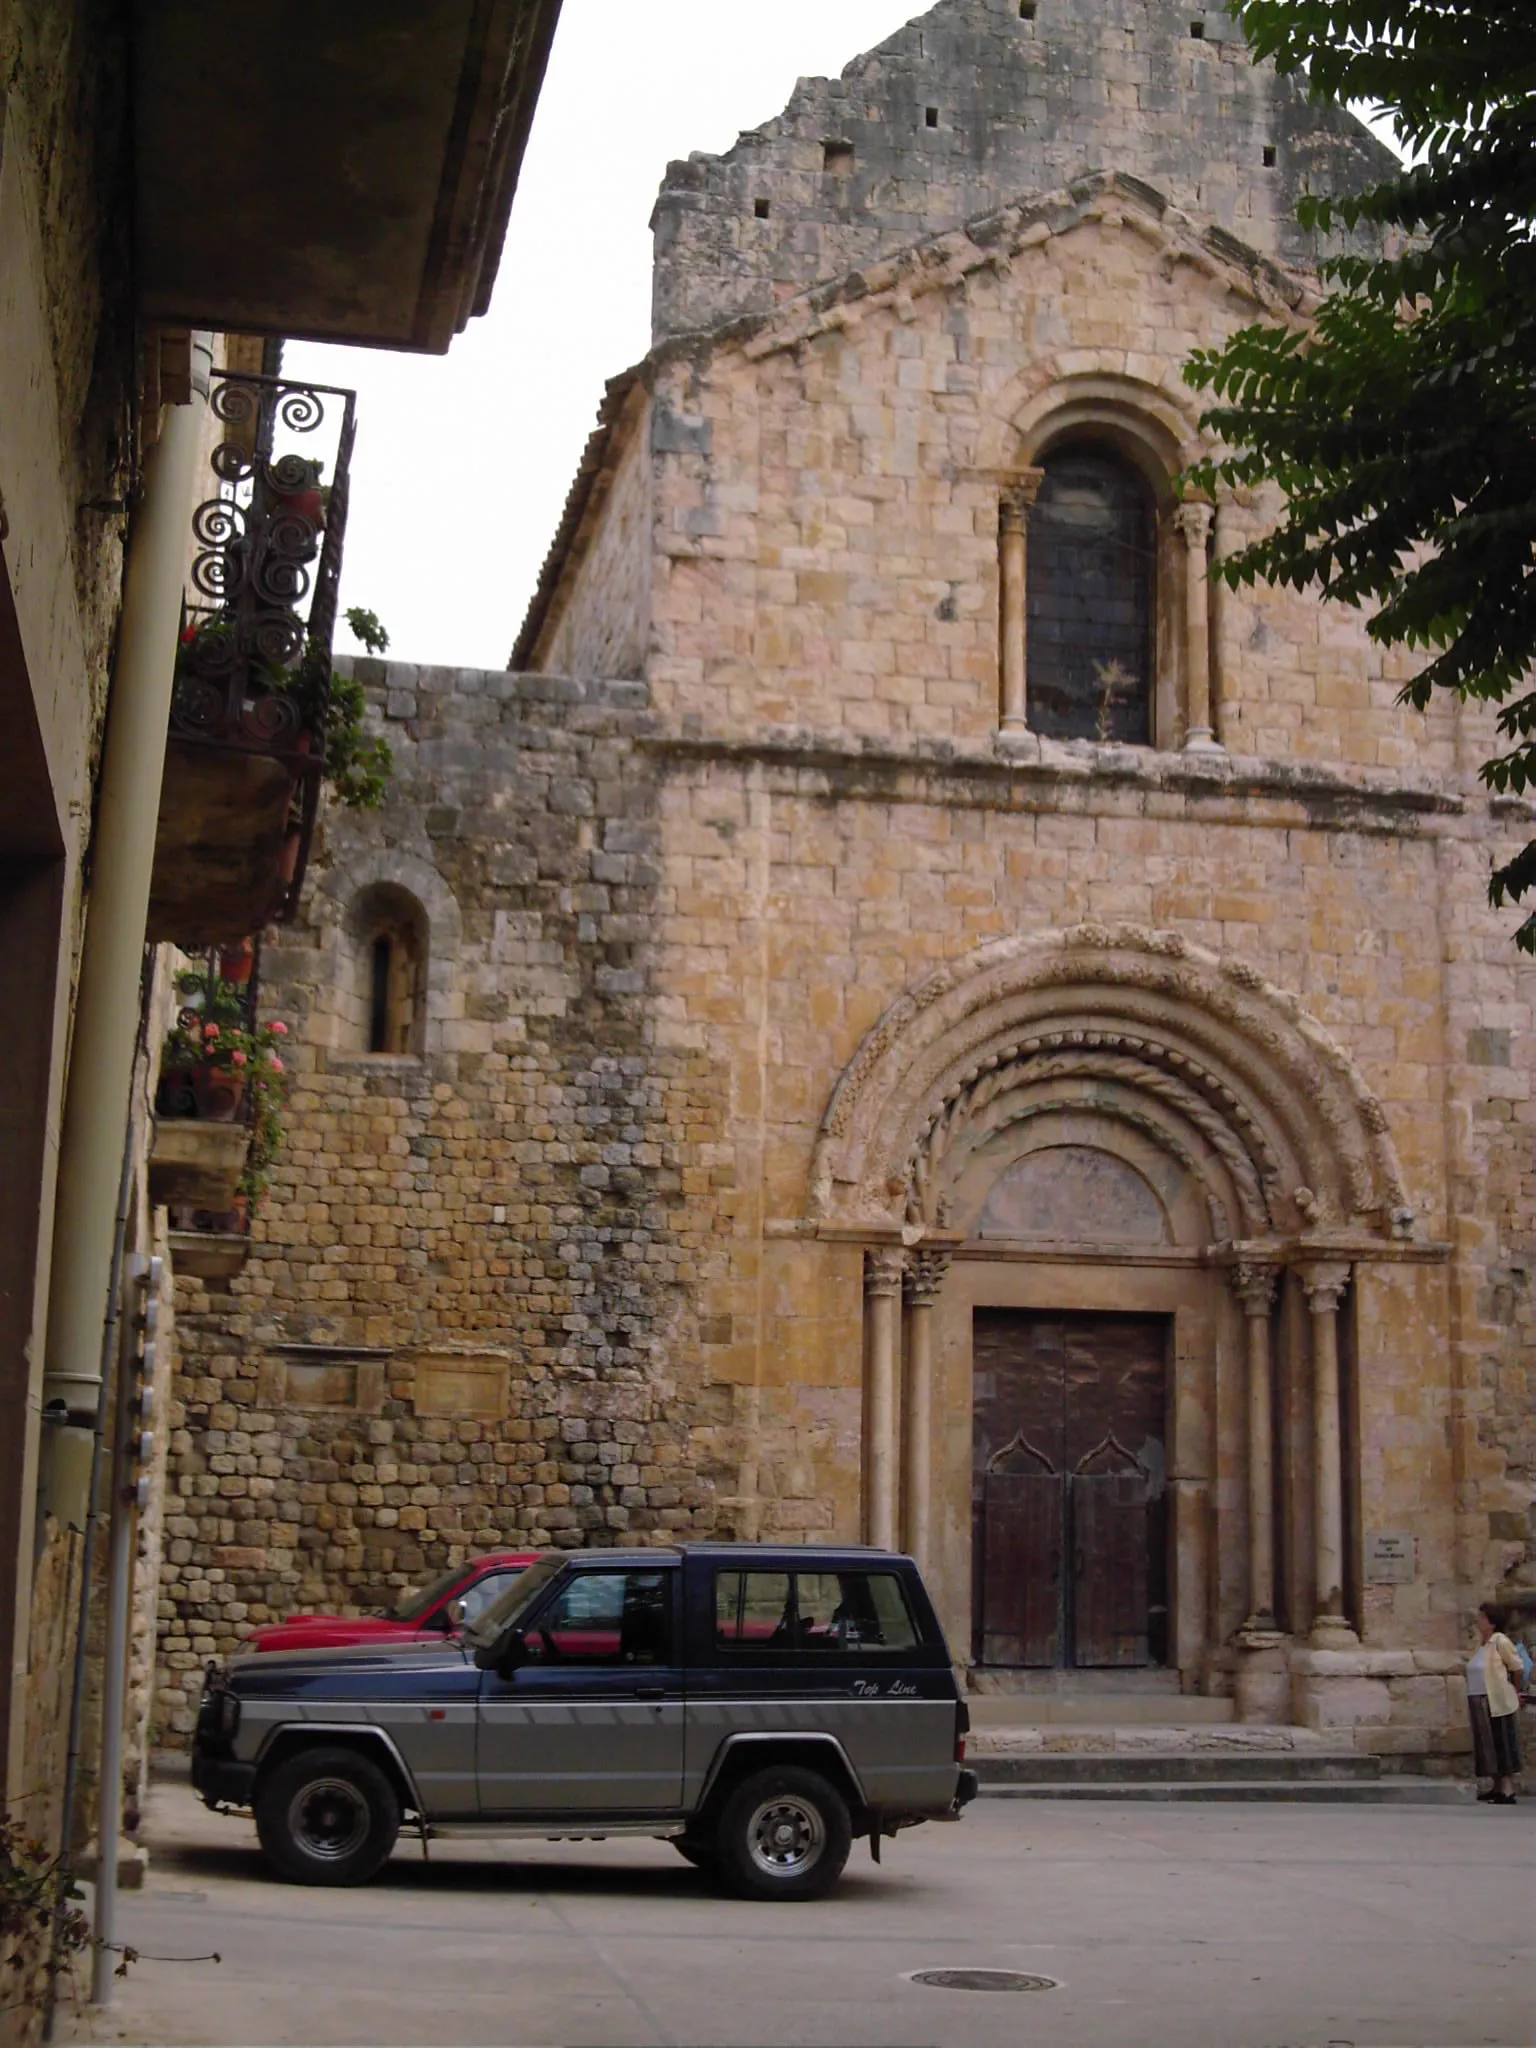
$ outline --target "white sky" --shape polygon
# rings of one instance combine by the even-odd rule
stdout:
[[[503,668],[553,535],[607,379],[640,359],[649,347],[651,237],[647,224],[667,161],[698,149],[717,153],[782,110],[799,76],[832,75],[931,5],[931,0],[780,0],[750,8],[740,0],[565,0],[488,316],[473,321],[443,358],[291,343],[284,358],[288,373],[358,389],[360,418],[341,602],[375,610],[390,633],[393,659]],[[353,646],[343,624],[337,651]]]
[[[374,609],[391,635],[390,658],[492,668],[505,666],[608,378],[640,359],[649,347],[651,238],[647,224],[667,161],[700,149],[717,153],[782,110],[800,75],[834,74],[930,5],[930,0],[780,0],[750,9],[739,0],[565,0],[488,316],[473,321],[442,358],[293,343],[284,354],[287,373],[358,389],[360,414],[341,603]],[[353,648],[343,624],[337,651]]]

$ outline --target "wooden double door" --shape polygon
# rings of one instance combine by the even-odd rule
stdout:
[[[973,1661],[1003,1668],[1126,1668],[1166,1662],[1168,1620],[1165,1461],[1168,1323],[1160,1317],[977,1310],[974,1317],[973,1580]]]

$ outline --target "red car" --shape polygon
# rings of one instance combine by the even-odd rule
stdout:
[[[477,1618],[536,1559],[537,1553],[492,1552],[451,1568],[425,1588],[406,1590],[391,1608],[370,1616],[301,1615],[255,1629],[242,1646],[245,1651],[282,1651],[393,1644],[438,1639]],[[463,1602],[462,1609],[449,1610],[454,1602]]]

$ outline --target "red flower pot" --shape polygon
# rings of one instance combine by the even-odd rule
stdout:
[[[219,975],[222,980],[235,985],[245,985],[250,981],[255,962],[255,944],[252,938],[248,937],[235,946],[221,949],[219,957]]]
[[[324,503],[321,491],[317,486],[291,494],[277,497],[275,501],[275,509],[282,513],[294,513],[306,519],[318,530],[323,528],[325,521]]]
[[[190,1069],[190,1083],[199,1118],[203,1120],[231,1123],[237,1119],[246,1091],[246,1075],[202,1060]]]

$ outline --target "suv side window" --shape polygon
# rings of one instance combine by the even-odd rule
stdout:
[[[579,1571],[566,1579],[523,1636],[528,1661],[556,1666],[666,1665],[672,1663],[672,1573],[651,1571]]]
[[[715,1581],[716,1647],[727,1651],[758,1649],[843,1652],[912,1650],[919,1639],[899,1575],[890,1572],[852,1570],[836,1572],[798,1573],[717,1572]]]

